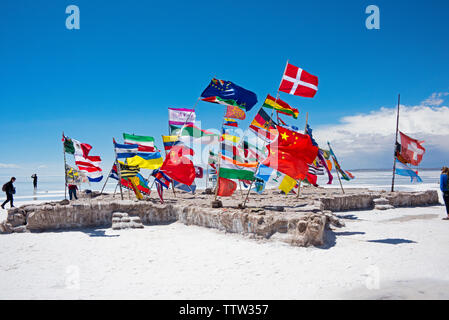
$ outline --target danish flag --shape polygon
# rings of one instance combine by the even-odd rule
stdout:
[[[294,95],[313,98],[318,90],[318,77],[310,74],[304,70],[291,64],[287,63],[282,79],[279,89],[279,91]]]

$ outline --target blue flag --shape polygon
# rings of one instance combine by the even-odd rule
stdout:
[[[235,84],[230,81],[226,81],[213,78],[208,86],[200,96],[204,98],[212,97],[216,96],[227,100],[234,100],[236,104],[246,109],[246,111],[250,111],[257,102],[257,97],[255,93],[239,86]]]
[[[404,164],[396,160],[396,166],[395,173],[398,175],[404,176],[408,176],[411,178],[411,182],[422,182],[422,179],[418,176],[417,172],[413,171],[411,168]]]

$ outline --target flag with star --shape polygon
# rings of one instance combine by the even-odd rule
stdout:
[[[244,108],[247,112],[250,111],[257,102],[257,97],[255,93],[237,85],[230,81],[221,80],[213,78],[208,86],[201,95],[202,98],[206,98],[217,97],[213,100],[221,101],[219,98],[226,100],[226,104],[231,105],[238,106]],[[218,103],[218,102],[212,101]]]
[[[296,180],[304,180],[308,172],[309,166],[316,159],[318,152],[318,147],[313,145],[309,136],[278,126],[279,135],[277,140],[267,146],[269,153],[263,164],[289,176]]]

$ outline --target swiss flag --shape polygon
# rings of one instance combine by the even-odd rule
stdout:
[[[417,167],[422,160],[422,159],[425,152],[425,148],[420,144],[424,141],[419,141],[408,136],[400,132],[401,146],[400,156],[407,162]]]
[[[287,64],[280,86],[278,90],[286,93],[299,96],[313,98],[318,90],[318,77],[310,74],[304,70],[288,63]]]

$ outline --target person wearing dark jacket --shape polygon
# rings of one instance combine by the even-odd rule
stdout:
[[[70,200],[72,200],[73,196],[76,200],[77,198],[78,200],[76,192],[78,188],[77,187],[77,186],[73,184],[69,184],[68,187]]]
[[[37,181],[38,179],[36,174],[34,174],[30,177],[33,179],[33,185],[34,189],[37,189]]]
[[[4,209],[6,208],[4,207],[9,201],[10,203],[11,208],[14,207],[13,202],[13,194],[15,194],[15,188],[13,184],[15,182],[16,178],[12,176],[11,180],[4,185],[2,190],[6,193],[6,199],[1,206],[3,210]]]
[[[445,203],[446,209],[447,217],[443,218],[443,220],[449,220],[449,168],[443,166],[442,171],[440,177],[440,189],[443,194],[443,199]]]

